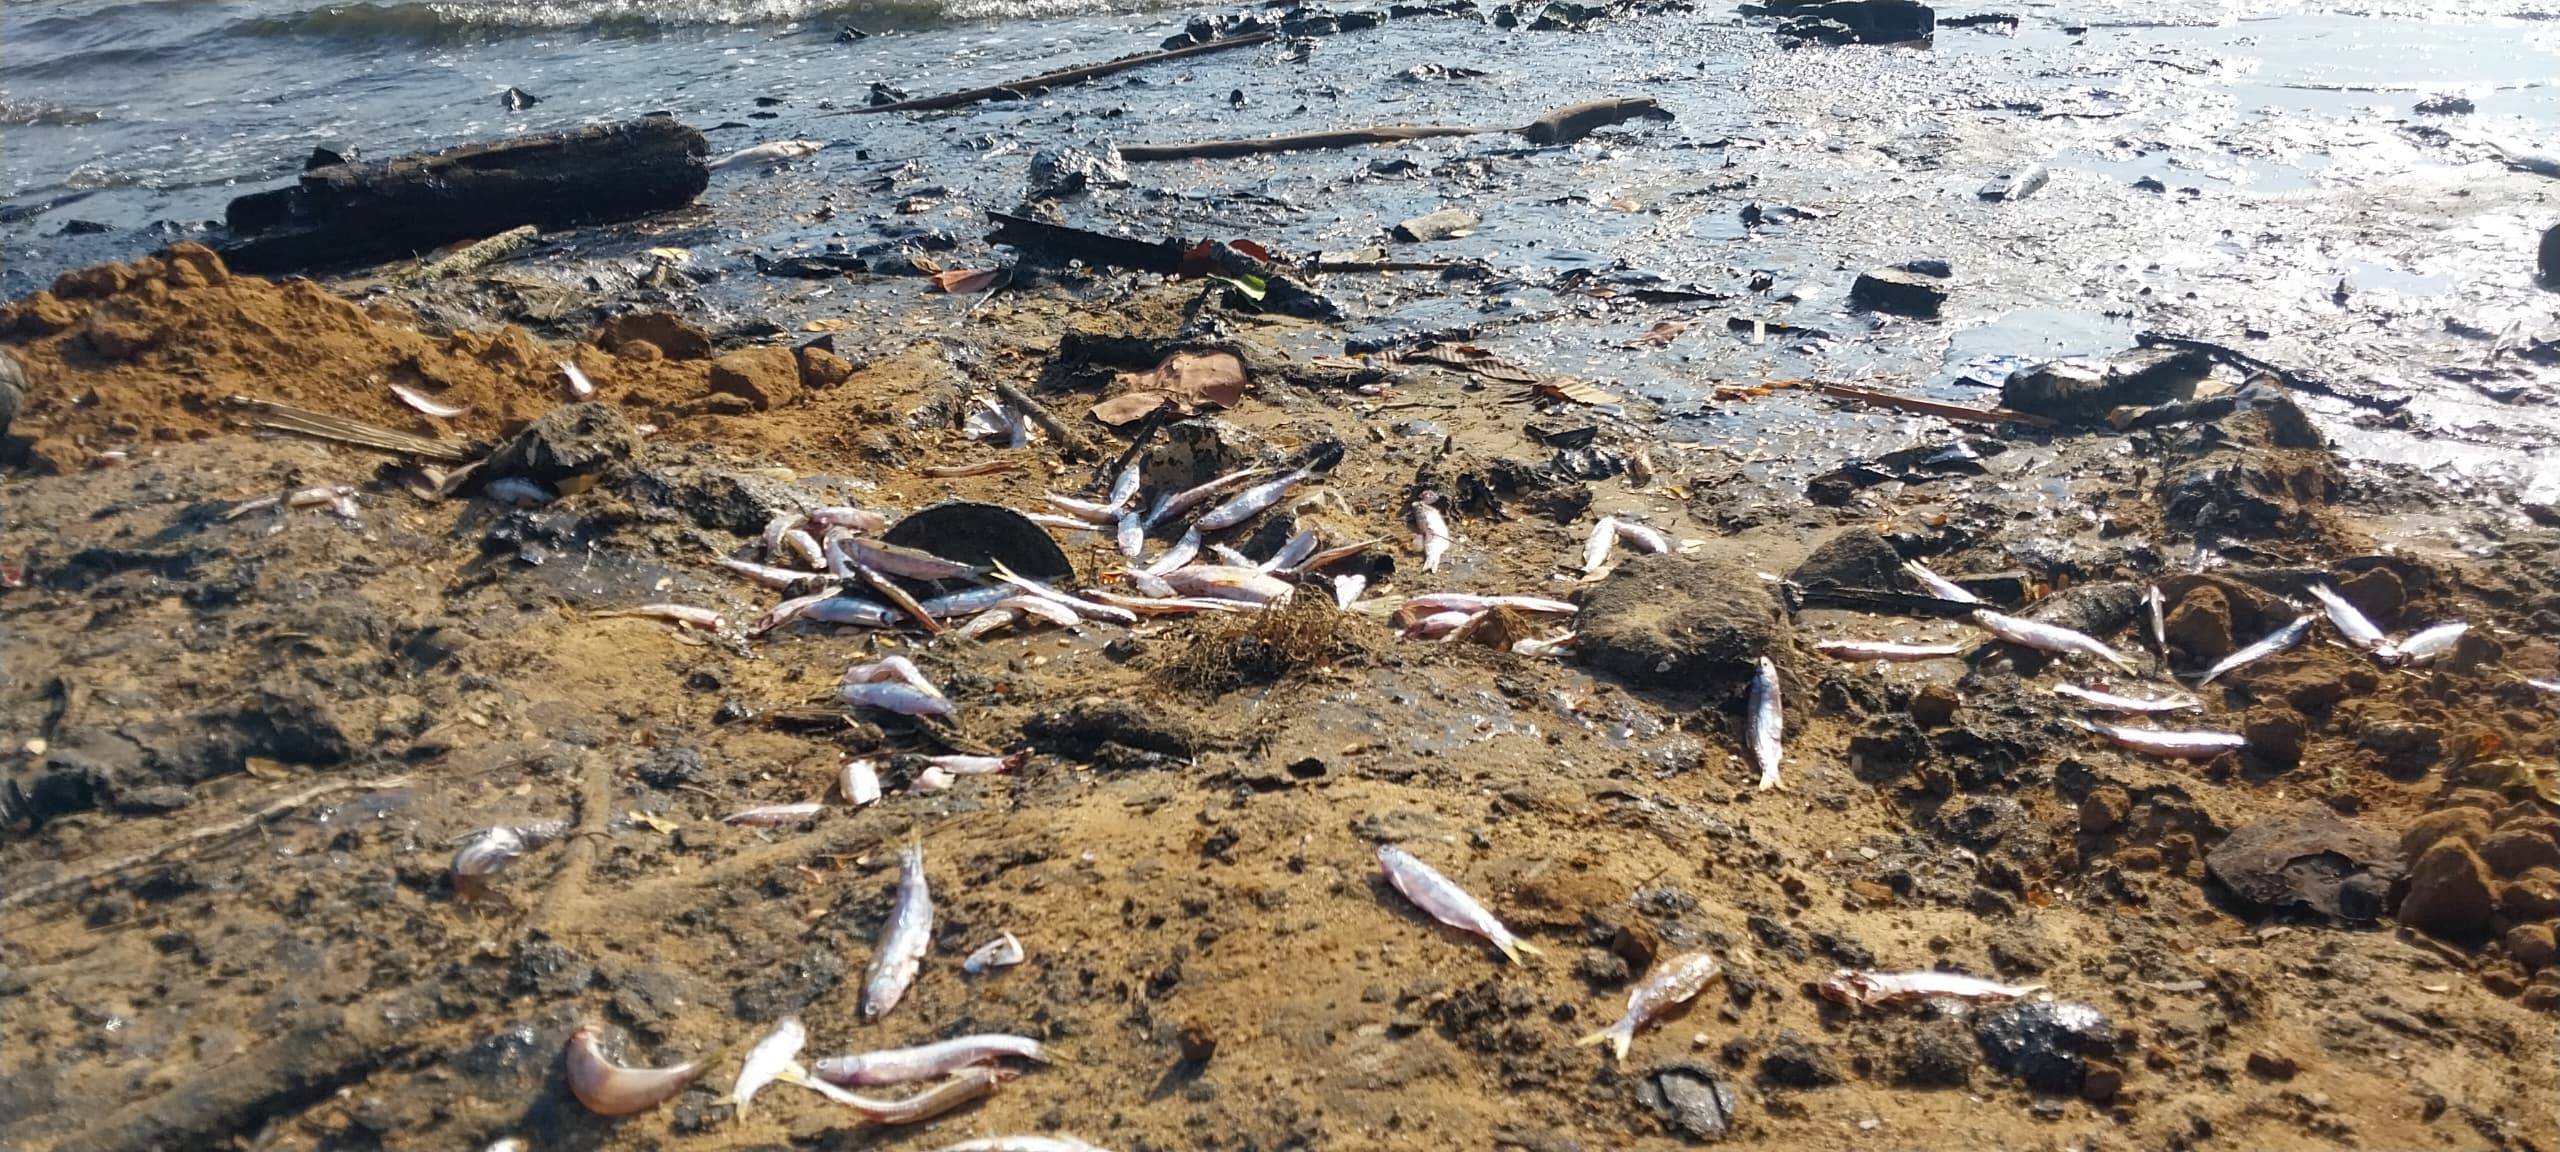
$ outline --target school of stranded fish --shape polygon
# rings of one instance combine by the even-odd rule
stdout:
[[[836,506],[776,515],[763,531],[763,561],[721,556],[723,568],[789,596],[745,629],[750,638],[798,621],[892,629],[911,623],[931,634],[970,638],[1045,625],[1073,628],[1090,619],[1128,625],[1147,615],[1264,610],[1285,602],[1326,569],[1381,543],[1370,539],[1329,547],[1310,529],[1259,561],[1206,539],[1246,525],[1320,472],[1313,463],[1266,480],[1271,469],[1250,469],[1158,496],[1140,513],[1141,471],[1133,459],[1098,500],[1048,493],[1056,512],[1031,517],[1053,530],[1108,533],[1129,564],[1113,576],[1130,590],[1065,590],[994,565],[982,568],[878,540],[890,518],[878,510]],[[919,1046],[800,1061],[809,1036],[798,1018],[785,1018],[746,1054],[725,1102],[742,1115],[757,1094],[777,1081],[809,1089],[875,1123],[915,1124],[987,1096],[1050,1053],[1029,1036],[970,1034]],[[2420,665],[2452,652],[2467,625],[2451,621],[2394,640],[2328,587],[2311,587],[2319,606],[2194,676],[2198,686],[2305,641],[2323,614],[2342,639],[2386,666]],[[883,928],[863,987],[862,1014],[869,1021],[892,1011],[925,966],[935,916],[921,842],[904,847],[893,912]],[[1563,618],[1579,610],[1572,602],[1535,596],[1445,593],[1361,600],[1364,578],[1345,574],[1328,581],[1338,608],[1388,615],[1408,639],[1465,639],[1495,610]],[[698,1062],[658,1069],[617,1066],[605,1056],[595,1024],[573,1031],[565,1064],[573,1096],[601,1116],[635,1115],[673,1098],[708,1070]],[[1433,919],[1488,940],[1514,965],[1538,953],[1478,900],[1402,846],[1382,844],[1376,857],[1390,885]],[[1944,971],[1878,972],[1843,968],[1816,988],[1823,997],[1857,1009],[1886,1008],[1936,999],[2007,1000],[2042,991]],[[1638,1030],[1694,997],[1721,975],[1720,962],[1702,951],[1667,960],[1632,991],[1620,1020],[1579,1040],[1623,1058]],[[837,691],[847,706],[910,716],[949,716],[956,707],[909,659],[894,655],[848,668]],[[451,864],[456,891],[468,898],[521,857],[566,834],[566,824],[549,822],[482,829],[462,845]],[[2134,660],[2092,635],[1980,607],[1969,622],[2007,644],[2140,674]],[[1764,654],[1749,690],[1745,742],[1762,789],[1779,788],[1784,735],[1777,669]],[[2145,755],[2207,759],[2244,745],[2238,734],[2077,720],[2090,733]],[[2051,691],[2088,712],[2145,717],[2206,708],[2199,697],[2176,691],[2146,696],[2060,682]],[[1672,551],[1674,542],[1647,526],[1602,517],[1588,536],[1581,564],[1586,575],[1603,571],[1615,546],[1648,553]],[[1845,662],[1958,659],[1964,646],[1857,641],[1817,642],[1815,651]],[[929,757],[910,785],[921,792],[947,789],[959,775],[1004,773],[1024,762],[1019,755]],[[1408,508],[1424,571],[1437,572],[1453,541],[1447,520],[1428,495]],[[993,1136],[946,1145],[940,1152],[1100,1152],[1072,1135]],[[355,515],[344,489],[318,488],[242,504],[232,514],[313,506]],[[728,623],[710,609],[655,603],[621,612],[724,633]],[[747,809],[723,818],[729,823],[770,826],[814,818],[825,806],[809,802]],[[876,764],[856,758],[842,770],[843,801],[860,807],[882,796]],[[1023,947],[1010,933],[973,952],[963,966],[971,974],[1023,961]],[[1913,561],[1905,569],[1935,597],[1979,604],[1975,594]],[[508,477],[483,488],[500,502],[534,504],[553,498],[537,485]],[[1149,533],[1207,504],[1161,556],[1144,558]],[[1575,639],[1565,631],[1512,643],[1521,655],[1558,657]],[[919,601],[891,578],[973,586]],[[2161,595],[2150,589],[2148,641],[2167,652]],[[918,1085],[905,1096],[879,1097],[853,1091]]]

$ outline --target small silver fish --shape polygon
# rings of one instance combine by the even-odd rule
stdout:
[[[1268,573],[1294,570],[1315,554],[1320,544],[1320,537],[1313,528],[1300,530],[1281,546],[1270,559],[1259,564],[1260,570]]]
[[[1882,1007],[1933,999],[1982,1000],[2015,1000],[2042,990],[2042,985],[2009,985],[1957,973],[1930,971],[1890,973],[1841,968],[1817,986],[1818,995],[1833,1002],[1856,1007]]]
[[[948,699],[926,692],[908,684],[896,682],[867,682],[842,685],[838,690],[840,698],[850,706],[874,709],[909,716],[948,716],[956,711],[955,705]]]
[[[2174,731],[2117,725],[2075,718],[2072,722],[2121,746],[2147,754],[2173,758],[2209,759],[2246,746],[2246,739],[2240,735],[2206,731]]]
[[[2060,654],[2078,654],[2106,660],[2129,674],[2136,671],[2131,661],[2099,640],[2076,631],[2051,624],[2003,614],[1980,608],[1971,615],[1972,621],[2003,641],[2041,651]]]
[[[2369,650],[2381,648],[2389,641],[2386,635],[2352,604],[2324,584],[2313,584],[2308,589],[2309,594],[2321,601],[2332,624],[2349,642]]]
[[[664,620],[685,626],[713,632],[725,631],[726,623],[715,610],[690,605],[658,603],[622,609],[598,611],[591,614],[596,617],[634,617]]]
[[[1000,1085],[1016,1076],[1013,1071],[989,1066],[969,1067],[918,1092],[896,1099],[874,1099],[860,1096],[822,1080],[815,1079],[795,1067],[782,1078],[808,1088],[856,1112],[865,1119],[881,1124],[898,1125],[921,1123],[994,1093]]]
[[[855,625],[886,629],[896,627],[901,618],[898,612],[888,606],[838,594],[823,594],[801,609],[800,615],[812,621],[822,623]]]
[[[862,1010],[865,1020],[875,1020],[895,1007],[913,982],[931,945],[934,910],[925,873],[925,858],[920,840],[912,839],[902,851],[900,875],[892,913],[883,927],[864,988]]]
[[[813,1076],[838,1085],[874,1087],[930,1080],[973,1065],[989,1063],[1005,1057],[1045,1062],[1048,1058],[1038,1039],[1010,1034],[974,1034],[904,1048],[881,1050],[820,1059],[809,1067]]]
[[[2165,654],[2167,650],[2167,643],[2165,627],[2165,603],[2163,595],[2157,585],[2149,585],[2146,590],[2146,597],[2151,633],[2155,651]]]
[[[1585,540],[1582,569],[1587,574],[1597,573],[1605,564],[1617,541],[1617,522],[1613,517],[1603,516],[1595,524]]]
[[[943,628],[938,620],[924,609],[905,588],[892,581],[883,574],[867,566],[855,565],[854,572],[875,592],[930,634],[939,634]]]
[[[985,775],[1006,773],[1027,762],[1028,752],[1020,752],[1005,756],[949,755],[921,757],[927,764],[955,775]]]
[[[1377,858],[1390,883],[1417,906],[1441,923],[1486,937],[1515,965],[1524,964],[1520,954],[1543,955],[1543,951],[1513,935],[1489,910],[1447,878],[1399,846],[1385,843],[1377,849]]]
[[[1407,598],[1402,605],[1407,609],[1430,612],[1457,609],[1476,611],[1504,608],[1535,614],[1572,615],[1580,611],[1572,602],[1552,598],[1520,595],[1490,595],[1467,593],[1428,593]]]
[[[2224,674],[2297,645],[2304,639],[2316,617],[2307,613],[2266,637],[2228,656],[2208,669],[2197,681],[2199,687],[2210,683]]]
[[[567,393],[574,400],[584,401],[592,398],[596,392],[596,387],[573,361],[562,360],[557,364],[566,379]]]
[[[1961,646],[1951,645],[1856,641],[1821,641],[1813,645],[1816,651],[1830,658],[1853,662],[1875,660],[1898,662],[1921,661],[1961,656],[1964,650]]]
[[[1449,639],[1487,614],[1487,610],[1457,610],[1453,609],[1424,616],[1412,621],[1404,633],[1411,638],[1426,640],[1440,640]]]
[[[753,1097],[792,1068],[807,1039],[806,1029],[796,1016],[786,1016],[747,1053],[727,1101],[731,1104],[737,1117],[743,1118]]]
[[[1779,787],[1782,752],[1783,718],[1778,675],[1773,663],[1764,655],[1758,660],[1757,671],[1749,689],[1747,737],[1754,761],[1760,772],[1758,790],[1770,790]]]
[[[1222,544],[1210,546],[1210,551],[1222,565],[1262,571],[1260,564],[1251,557],[1234,548]]]
[[[842,528],[862,534],[877,535],[887,530],[889,523],[887,515],[875,510],[851,506],[828,506],[811,510],[805,517],[810,524],[830,528]]]
[[[826,553],[815,536],[803,528],[792,528],[782,533],[780,550],[767,558],[771,560],[789,557],[801,561],[805,567],[814,570],[826,570],[828,566]]]
[[[1169,551],[1140,571],[1144,574],[1159,577],[1191,562],[1202,549],[1202,534],[1195,525],[1186,530],[1184,534]]]
[[[811,575],[805,571],[771,566],[725,556],[715,558],[721,566],[761,586],[777,589],[788,588]]]
[[[1268,604],[1289,599],[1295,588],[1285,580],[1265,573],[1254,567],[1215,565],[1194,565],[1166,573],[1163,578],[1178,594],[1237,600],[1249,603]]]
[[[1935,572],[1917,561],[1905,561],[1903,567],[1906,573],[1932,595],[1940,599],[1961,603],[1984,603],[1979,596]]]
[[[796,511],[783,511],[775,514],[769,518],[761,533],[760,539],[763,548],[769,559],[783,548],[782,539],[785,533],[800,527],[808,521],[804,513]]]
[[[941,697],[944,693],[906,656],[893,654],[876,661],[851,665],[840,679],[845,684],[888,682],[901,682],[932,696]]]
[[[892,575],[921,580],[940,580],[976,577],[987,573],[985,568],[946,559],[918,550],[853,537],[843,542],[844,553],[855,563]]]
[[[1576,1040],[1577,1046],[1608,1045],[1615,1059],[1624,1062],[1635,1034],[1641,1027],[1691,999],[1722,973],[1721,964],[1707,952],[1696,952],[1669,961],[1629,994],[1625,1013],[1614,1024]]]
[[[1134,560],[1142,555],[1145,545],[1145,530],[1137,513],[1125,510],[1118,519],[1115,536],[1116,546],[1123,557]]]
[[[946,1145],[932,1152],[1109,1152],[1104,1149],[1068,1135],[1013,1135],[977,1138]]]
[[[1229,488],[1265,474],[1272,469],[1256,467],[1240,470],[1168,496],[1159,501],[1146,517],[1145,526],[1151,529],[1157,524],[1187,511]]]
[[[1250,488],[1203,514],[1194,524],[1204,533],[1217,531],[1240,524],[1277,503],[1291,487],[1312,477],[1313,473],[1309,468],[1302,468],[1281,477]]]
[[[1417,534],[1416,546],[1424,556],[1424,572],[1437,571],[1451,544],[1450,530],[1445,518],[1434,504],[1417,500],[1410,508]]]
[[[929,614],[944,619],[975,614],[1012,598],[1018,594],[1014,588],[1001,585],[969,589],[923,600],[920,606]]]
[[[2548,681],[2536,679],[2529,679],[2525,682],[2531,687],[2546,693],[2560,695],[2560,681]]]
[[[1553,637],[1543,638],[1524,637],[1513,642],[1511,652],[1516,655],[1535,658],[1560,658],[1564,651],[1577,643],[1578,635],[1573,632],[1566,632]]]
[[[2393,665],[2409,665],[2425,663],[2451,652],[2467,630],[2467,623],[2455,622],[2435,626],[2416,633],[2404,640],[2385,644],[2376,654],[2383,663]]]
[[[1024,961],[1026,955],[1020,940],[1008,931],[998,938],[976,949],[964,960],[963,971],[969,975],[980,975],[992,969],[1017,965]]]
[[[1123,608],[1099,603],[1063,592],[1039,581],[1020,576],[999,562],[994,567],[995,578],[1040,598],[1063,605],[1090,619],[1101,619],[1123,624],[1135,624],[1138,618],[1135,613]]]
[[[390,389],[401,401],[423,414],[440,419],[450,419],[467,413],[470,407],[444,404],[433,399],[418,391],[399,384],[391,384]]]
[[[2083,688],[2063,682],[2053,688],[2054,694],[2077,702],[2086,707],[2104,711],[2129,714],[2153,714],[2202,708],[2202,702],[2183,693],[2160,698],[2142,698]]]
[[[1142,478],[1141,460],[1133,457],[1116,477],[1108,495],[1105,507],[1115,513],[1127,509],[1140,490]]]
[[[824,805],[813,802],[758,807],[736,812],[721,818],[723,824],[758,826],[772,826],[814,818],[823,811]]]
[[[1650,526],[1629,521],[1613,520],[1613,527],[1617,539],[1631,550],[1641,554],[1661,554],[1671,551],[1672,545],[1668,537]]]
[[[811,608],[835,596],[834,591],[823,591],[786,600],[765,612],[749,625],[746,633],[750,636],[760,636],[804,615]]]
[[[519,507],[538,507],[552,502],[557,499],[556,493],[546,486],[524,477],[509,476],[492,479],[483,486],[482,493],[495,502]]]
[[[775,164],[815,153],[827,145],[822,141],[794,139],[765,143],[741,149],[709,162],[705,167],[714,171],[763,164]]]

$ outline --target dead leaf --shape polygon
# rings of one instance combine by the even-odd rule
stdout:
[[[1231,249],[1267,263],[1271,258],[1269,250],[1263,245],[1255,241],[1239,239],[1230,241],[1228,245]]]
[[[995,286],[1004,274],[1003,270],[975,271],[952,270],[934,273],[930,277],[931,281],[946,294],[974,294],[986,291]]]
[[[1479,346],[1451,343],[1438,343],[1407,351],[1399,355],[1399,361],[1436,364],[1468,372],[1494,382],[1524,385],[1537,384],[1538,378],[1534,372]]]
[[[1250,384],[1241,361],[1230,353],[1215,351],[1178,351],[1168,356],[1148,374],[1120,374],[1113,386],[1127,390],[1093,407],[1092,415],[1116,427],[1142,418],[1168,403],[1185,416],[1204,410],[1230,408],[1241,402]]]
[[[259,757],[246,757],[244,761],[244,770],[254,778],[269,781],[281,780],[290,777],[291,773],[281,762],[271,759]]]
[[[661,834],[671,834],[680,827],[674,822],[651,813],[634,810],[630,814],[633,820],[644,825]]]
[[[1559,378],[1539,383],[1535,388],[1537,394],[1544,397],[1594,405],[1612,405],[1621,403],[1624,398],[1581,381]]]
[[[1666,348],[1695,324],[1695,320],[1678,318],[1667,318],[1657,322],[1645,333],[1626,342],[1621,346],[1632,348],[1639,347]]]

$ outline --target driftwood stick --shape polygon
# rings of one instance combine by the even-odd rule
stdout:
[[[1018,96],[1027,91],[1072,84],[1142,66],[1269,42],[1277,33],[1261,32],[1184,47],[1124,57],[1097,64],[1062,70],[999,85],[844,110],[829,115],[853,115],[952,108],[1010,96]]]
[[[404,775],[368,781],[339,781],[310,788],[272,803],[242,817],[213,825],[197,828],[142,851],[118,857],[0,897],[0,911],[42,900],[59,891],[81,886],[113,874],[151,862],[186,847],[241,832],[322,797],[351,790],[380,790],[404,786],[410,782]]]
[[[1476,135],[1509,131],[1497,128],[1393,125],[1376,127],[1332,130],[1256,138],[1213,140],[1171,145],[1122,145],[1119,150],[1122,159],[1133,162],[1229,157],[1280,152],[1343,148],[1429,138]]]
[[[2044,417],[2003,408],[1978,408],[1880,392],[1844,385],[1816,382],[1809,385],[1815,392],[1869,406],[1982,424],[2018,424],[2032,426],[2051,426],[2054,422]]]
[[[1010,384],[998,380],[992,384],[993,389],[1004,402],[1014,407],[1049,434],[1058,444],[1061,454],[1071,459],[1091,460],[1100,458],[1100,452],[1079,432],[1049,409]]]

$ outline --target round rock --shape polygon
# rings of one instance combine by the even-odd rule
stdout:
[[[1576,620],[1584,663],[1628,683],[1709,691],[1718,695],[1743,692],[1762,654],[1781,654],[1786,631],[1774,599],[1749,572],[1717,563],[1673,554],[1631,556],[1591,592]]]

